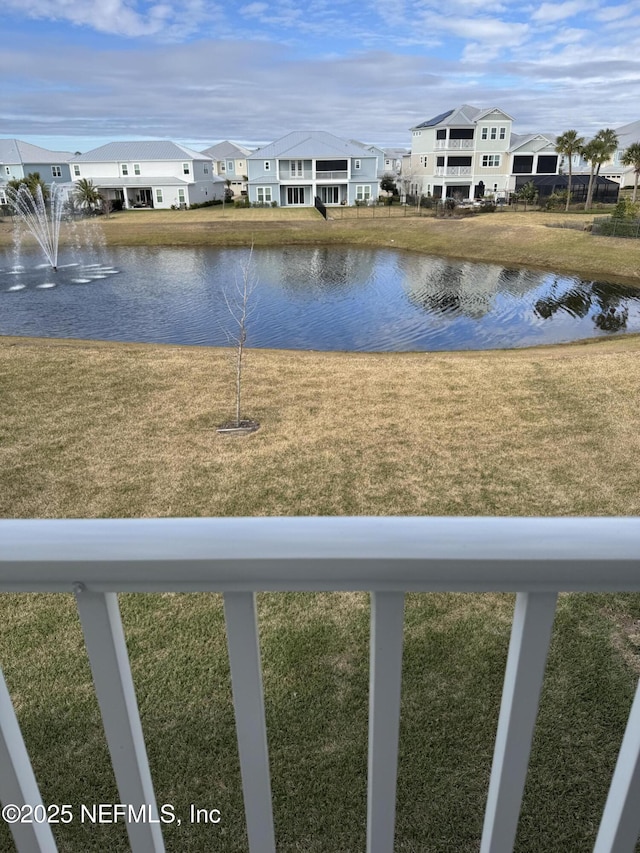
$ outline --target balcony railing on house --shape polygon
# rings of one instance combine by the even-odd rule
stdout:
[[[0,592],[74,592],[121,801],[135,808],[156,805],[117,599],[118,592],[186,592],[215,591],[223,594],[247,829],[251,853],[275,853],[275,841],[255,599],[256,591],[367,590],[372,596],[371,614],[367,853],[393,853],[405,594],[410,591],[517,592],[480,853],[507,853],[513,849],[558,593],[562,591],[640,591],[640,519],[372,518],[256,518],[252,519],[203,519],[0,521]],[[633,702],[593,853],[633,853],[640,828],[640,689]],[[5,804],[37,806],[43,804],[6,685],[0,674],[0,800]],[[19,853],[52,853],[57,847],[46,823],[12,824],[13,836]],[[127,828],[133,853],[162,853],[164,846],[159,824],[130,822]]]
[[[466,176],[471,176],[472,172],[472,168],[469,166],[453,166],[443,167],[441,166],[436,168],[436,175],[439,176],[455,177]]]
[[[313,177],[312,169],[308,168],[300,170],[291,170],[286,168],[280,167],[279,174],[279,179],[283,181],[288,180],[311,180]]]
[[[332,171],[328,171],[316,170],[316,179],[320,181],[329,180],[346,180],[348,177],[348,171],[344,170]]]
[[[435,145],[435,149],[440,150],[448,149],[463,150],[471,150],[474,146],[474,139],[447,139],[445,140],[436,140]]]

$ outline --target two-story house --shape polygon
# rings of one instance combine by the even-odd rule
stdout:
[[[32,173],[38,173],[45,184],[57,183],[62,184],[70,182],[70,169],[68,161],[74,156],[72,152],[51,151],[16,139],[0,139],[0,204],[7,204],[5,188],[9,181],[23,178]]]
[[[405,176],[417,192],[437,198],[451,197],[464,200],[483,195],[485,191],[504,196],[509,190],[510,166],[509,148],[513,118],[498,108],[482,109],[468,105],[463,105],[432,118],[412,128],[412,141],[409,176]]]
[[[122,142],[112,142],[75,157],[70,161],[71,181],[77,181],[82,178],[91,180],[104,197],[112,201],[121,202],[125,208],[140,207],[164,208],[183,207],[223,198],[226,184],[224,180],[213,173],[213,163],[210,157],[170,141],[144,141]]]
[[[214,173],[225,180],[236,198],[247,192],[247,170],[246,159],[252,152],[248,149],[229,141],[223,141],[204,150],[202,154],[211,158],[213,162]]]
[[[327,206],[345,204],[366,203],[376,200],[378,195],[378,156],[361,145],[339,138],[326,131],[295,131],[253,153],[247,158],[249,199],[252,203],[277,204],[281,206],[314,206],[316,196]]]

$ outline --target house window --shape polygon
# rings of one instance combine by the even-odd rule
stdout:
[[[188,163],[183,163],[183,174],[187,175],[190,174],[190,164]]]
[[[258,203],[271,203],[272,199],[272,187],[257,187],[257,199]]]
[[[11,173],[10,168],[9,166],[5,166],[5,174],[10,175]]]
[[[232,160],[228,161],[227,162],[227,171],[232,172],[234,171],[234,164]]]
[[[495,140],[497,137],[497,129],[496,127],[492,127],[491,129],[490,138],[491,140]]]
[[[61,171],[61,167],[59,165],[55,165],[51,167],[52,177],[61,177],[62,173]]]
[[[157,188],[159,189],[156,189],[156,201],[159,203],[163,203],[163,193],[162,189]]]
[[[303,160],[291,160],[290,163],[290,173],[291,177],[303,177]]]
[[[186,204],[185,191],[184,189],[178,189],[178,200],[180,204]]]
[[[266,171],[270,171],[270,161],[264,161],[264,170]]]
[[[420,164],[422,167],[426,167],[427,165],[427,155],[421,155],[420,158]]]
[[[444,167],[445,163],[445,159],[444,156],[438,156],[437,159],[437,167]]]
[[[499,132],[499,136],[500,140],[504,140],[506,137],[506,128],[504,127],[500,127]]]
[[[7,203],[4,191],[0,190],[0,205],[6,205]]]
[[[484,126],[481,130],[481,139],[483,140],[487,140],[488,138],[488,128]]]
[[[244,163],[241,161],[239,161],[238,164],[238,169],[241,170],[244,168]]]
[[[421,131],[413,131],[413,136],[421,136]]]
[[[501,156],[494,154],[482,155],[482,167],[499,167],[500,165]]]
[[[226,171],[226,167],[224,162],[220,162],[220,171],[221,173]]]
[[[361,168],[361,160],[357,159],[354,163],[354,169],[356,170],[360,170]]]
[[[209,171],[208,165],[204,164],[203,167],[203,173],[208,175]]]
[[[127,164],[121,164],[121,172],[122,176],[128,176],[129,172]]]
[[[356,187],[356,201],[368,201],[371,197],[371,185],[361,185]]]
[[[81,173],[80,170],[80,166],[76,164],[73,165],[74,175],[75,177],[79,177]]]
[[[139,164],[133,164],[133,168],[135,176],[136,175],[140,175],[141,173]]]

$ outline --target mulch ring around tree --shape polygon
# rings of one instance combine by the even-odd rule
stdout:
[[[259,429],[260,425],[258,422],[248,419],[237,421],[231,421],[223,423],[216,428],[216,431],[222,435],[235,436],[239,436],[251,434]]]

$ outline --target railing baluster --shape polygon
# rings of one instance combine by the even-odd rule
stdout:
[[[392,853],[394,844],[398,747],[401,689],[404,609],[404,594],[399,592],[384,592],[371,594],[370,692],[369,697],[369,747],[368,770],[367,837],[367,853]]]
[[[640,682],[639,682],[629,716],[594,849],[594,853],[633,853],[640,833]]]
[[[496,739],[480,853],[512,853],[528,767],[530,752],[554,618],[557,593],[521,593],[517,595]]]
[[[0,801],[4,806],[13,805],[19,808],[25,805],[42,807],[42,800],[2,671],[0,669]],[[10,828],[18,851],[26,853],[54,853],[57,849],[49,824],[33,822],[29,823],[10,823]]]
[[[239,755],[250,853],[276,853],[265,715],[255,593],[250,592],[228,592],[223,595]]]
[[[77,584],[75,588],[76,599],[103,723],[121,803],[134,807],[147,806],[154,821],[159,819],[144,741],[116,593],[94,593]],[[154,822],[127,822],[127,831],[133,853],[163,853],[164,847],[160,825]]]

